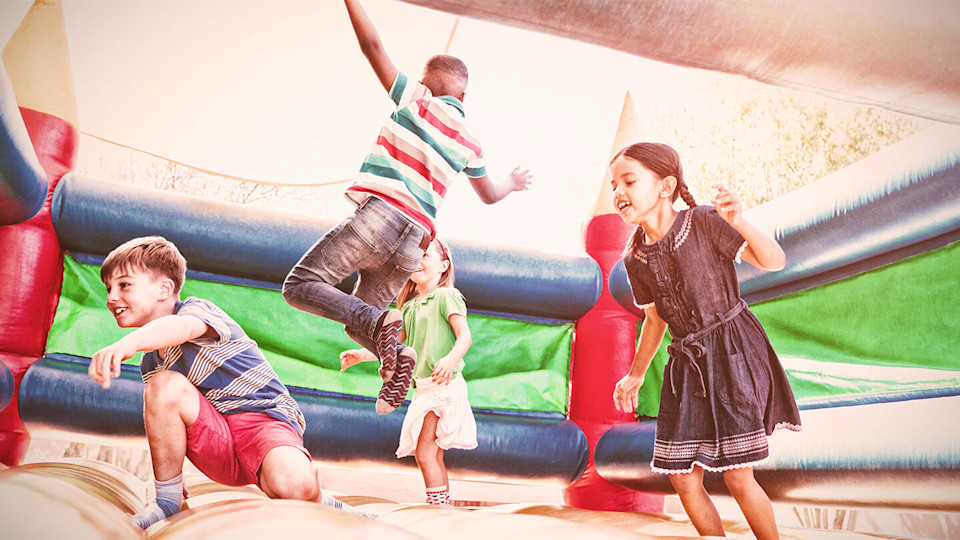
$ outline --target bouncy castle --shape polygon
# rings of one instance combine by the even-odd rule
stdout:
[[[913,39],[918,29],[876,17],[877,35],[840,52],[819,38],[844,31],[841,21],[806,7],[736,5],[724,14],[718,8],[627,2],[648,15],[631,17],[613,1],[529,2],[495,11],[491,2],[423,2],[411,3],[593,42],[675,64],[738,73],[771,83],[810,89],[943,122],[838,172],[750,211],[750,220],[775,235],[787,254],[787,268],[771,274],[738,267],[742,294],[763,323],[787,371],[803,415],[803,432],[771,439],[771,459],[755,469],[758,480],[774,502],[850,508],[877,507],[937,515],[943,531],[960,534],[960,370],[960,319],[957,315],[960,253],[960,77],[951,52],[908,46],[893,60],[883,51]],[[134,358],[107,391],[86,376],[90,355],[124,334],[107,311],[98,267],[108,251],[132,237],[159,234],[175,242],[187,259],[190,272],[182,294],[210,299],[232,315],[258,344],[301,406],[308,422],[304,442],[317,462],[388,469],[415,467],[393,456],[405,406],[389,416],[376,415],[373,405],[380,380],[373,365],[360,365],[340,375],[338,353],[354,346],[338,324],[293,310],[281,298],[279,285],[303,252],[335,223],[314,217],[246,207],[130,185],[76,173],[77,121],[60,3],[38,1],[4,50],[0,84],[0,463],[0,512],[9,523],[27,504],[63,508],[50,494],[62,488],[110,516],[122,504],[89,495],[123,474],[93,470],[67,488],[53,482],[73,474],[21,466],[34,425],[115,437],[143,437],[142,384]],[[562,530],[545,515],[567,516],[570,537],[613,538],[676,534],[660,520],[629,521],[664,511],[664,496],[673,492],[667,479],[650,471],[657,404],[665,353],[659,352],[643,386],[639,419],[616,411],[610,397],[613,386],[631,363],[642,313],[634,307],[620,258],[629,231],[601,190],[593,213],[583,225],[584,253],[570,256],[448,238],[457,269],[457,285],[467,300],[475,340],[464,375],[478,422],[479,448],[446,454],[451,478],[564,485],[564,507],[547,510],[502,509],[499,523],[488,511],[483,519],[435,513],[434,528],[405,521],[388,502],[366,501],[391,517],[380,523],[337,522],[330,531],[396,535],[402,538],[437,538],[448,527],[469,523],[477,537],[508,527],[537,536]],[[197,508],[200,524],[155,534],[203,536],[234,521],[249,527],[260,520],[335,522],[340,516],[250,495],[214,518]],[[667,46],[641,38],[656,29],[685,30],[715,37],[716,48]],[[737,32],[770,26],[783,28],[783,42],[808,46],[806,67],[786,63],[781,45]],[[627,96],[611,154],[638,137],[634,104]],[[610,522],[612,510],[624,513],[614,527],[592,528],[583,521]],[[710,492],[726,491],[719,475],[706,475]],[[111,537],[141,537],[118,521]],[[17,532],[47,530],[21,518]],[[940,39],[960,45],[955,26]],[[607,26],[641,36],[621,40]],[[584,9],[597,15],[588,23],[576,15]],[[110,536],[97,528],[89,537]]]

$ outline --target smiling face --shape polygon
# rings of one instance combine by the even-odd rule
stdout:
[[[442,249],[437,242],[432,242],[425,252],[415,272],[411,275],[410,280],[416,284],[421,288],[429,289],[434,287],[440,282],[443,272],[447,270],[450,263],[444,257],[442,253]]]
[[[104,282],[107,292],[107,306],[117,321],[118,326],[123,328],[140,327],[153,320],[172,313],[176,298],[173,293],[174,285],[172,280],[150,272],[129,267],[116,269]]]
[[[644,166],[639,161],[621,155],[613,161],[610,167],[613,198],[613,204],[624,221],[628,223],[641,224],[645,222],[662,203],[670,200],[663,197],[664,180]]]

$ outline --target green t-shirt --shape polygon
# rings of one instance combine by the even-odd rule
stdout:
[[[456,340],[448,318],[455,313],[466,316],[467,312],[464,298],[456,288],[438,286],[421,298],[414,298],[405,303],[401,309],[406,337],[405,345],[415,348],[417,360],[414,370],[414,378],[429,377],[440,360],[450,352]],[[454,375],[461,372],[465,363],[461,360],[454,368]]]

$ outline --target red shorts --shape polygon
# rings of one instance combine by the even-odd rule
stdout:
[[[198,470],[214,481],[228,486],[239,486],[259,483],[259,469],[266,454],[275,447],[290,446],[300,449],[310,460],[310,454],[303,445],[302,436],[289,424],[262,413],[239,413],[224,415],[218,412],[207,399],[200,395],[200,410],[197,420],[187,428],[187,450],[186,455]]]

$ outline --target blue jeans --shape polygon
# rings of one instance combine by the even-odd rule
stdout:
[[[373,338],[378,329],[377,322],[420,263],[429,240],[425,231],[380,199],[369,196],[356,210],[353,215],[329,231],[306,252],[285,279],[282,292],[284,299],[294,308],[342,323],[349,337],[376,355],[376,348]],[[352,294],[342,292],[334,286],[356,271],[360,274]]]

